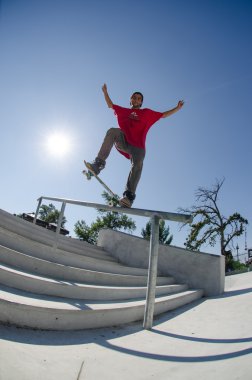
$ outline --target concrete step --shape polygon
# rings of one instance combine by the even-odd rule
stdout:
[[[0,227],[4,228],[20,235],[25,236],[32,240],[40,242],[46,244],[50,246],[54,244],[56,234],[54,232],[11,214],[1,209],[0,210]],[[59,249],[63,246],[72,250],[80,251],[80,255],[85,249],[85,248],[89,248],[95,252],[99,252],[105,255],[112,256],[102,248],[78,239],[73,238],[61,235],[59,235],[58,238]]]
[[[92,300],[120,300],[145,297],[146,295],[146,286],[113,286],[91,285],[81,281],[81,283],[58,280],[48,277],[36,275],[32,273],[23,272],[14,268],[0,264],[0,284],[33,293],[47,295],[69,298]],[[171,284],[173,285],[162,285],[156,287],[156,295],[161,295],[174,293],[184,291],[188,289],[188,285]]]
[[[143,319],[146,299],[147,269],[127,267],[121,264],[101,247],[94,246],[82,241],[60,235],[5,212],[0,209],[0,322],[41,329],[58,330],[74,330],[118,325]],[[157,276],[155,315],[171,310],[200,298],[203,294],[203,290],[188,290],[187,284],[175,284],[174,277],[165,277]]]
[[[125,302],[86,302],[83,300],[71,300],[57,297],[41,296],[38,298],[37,294],[29,294],[23,291],[12,289],[4,286],[0,286],[0,321],[4,323],[13,324],[24,327],[49,330],[71,330],[86,329],[110,326],[133,322],[143,319],[145,304],[145,300],[133,300]],[[166,312],[177,308],[201,298],[203,293],[202,290],[188,290],[181,293],[158,297],[156,299],[154,315]]]
[[[96,285],[108,285],[115,286],[119,285],[124,286],[145,286],[147,282],[147,276],[138,275],[122,274],[101,272],[72,267],[40,259],[0,246],[0,262],[3,265],[8,265],[20,270],[51,277],[63,281],[83,282]],[[174,279],[171,277],[157,277],[157,285],[165,285],[174,283]]]
[[[84,255],[103,259],[105,255],[107,260],[116,261],[112,256],[101,247],[95,246],[81,240],[60,235],[57,236],[54,232],[46,229],[16,216],[10,214],[5,211],[0,209],[0,227],[6,230],[22,236],[31,240],[31,241],[42,243],[50,247],[54,246],[56,237],[59,250],[60,249],[69,250],[80,255]]]
[[[29,255],[35,257],[65,265],[92,270],[103,271],[113,273],[125,274],[146,275],[148,273],[147,269],[129,267],[122,265],[118,262],[112,261],[110,257],[106,255],[101,258],[92,257],[78,254],[59,249],[54,249],[42,243],[32,241],[29,239],[0,227],[0,245]]]

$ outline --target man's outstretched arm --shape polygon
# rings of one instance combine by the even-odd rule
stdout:
[[[102,92],[103,90],[105,100],[109,108],[113,108],[113,103],[108,94],[107,87],[107,86],[105,83],[102,87]]]
[[[170,110],[163,112],[163,114],[162,118],[166,118],[166,117],[170,116],[178,111],[183,107],[184,103],[183,99],[182,101],[181,99],[178,103],[178,105],[174,108]]]

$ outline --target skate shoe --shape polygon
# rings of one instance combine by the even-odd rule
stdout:
[[[91,172],[97,175],[99,174],[102,169],[104,169],[105,165],[106,162],[104,160],[100,159],[97,157],[92,163],[88,162],[87,161],[86,165]]]
[[[121,207],[131,208],[135,198],[135,194],[134,194],[128,190],[123,193],[123,197],[119,200],[119,203]]]

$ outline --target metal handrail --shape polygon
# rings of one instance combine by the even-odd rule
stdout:
[[[155,301],[155,293],[157,273],[159,238],[159,223],[160,219],[184,223],[192,223],[192,216],[187,214],[171,213],[169,212],[130,208],[111,207],[106,205],[75,200],[55,197],[41,196],[38,200],[38,204],[33,223],[36,223],[40,207],[43,199],[62,203],[61,209],[57,225],[55,242],[54,247],[56,248],[62,222],[64,215],[66,204],[78,205],[80,206],[89,207],[105,211],[113,211],[126,214],[148,217],[151,219],[151,236],[150,241],[149,262],[148,275],[146,299],[143,327],[146,329],[151,329],[153,324],[153,320]]]

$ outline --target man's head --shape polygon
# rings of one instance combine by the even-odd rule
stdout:
[[[131,108],[140,108],[142,106],[143,100],[143,94],[140,92],[135,92],[131,95],[130,102]]]

